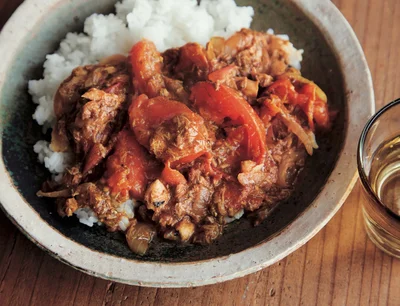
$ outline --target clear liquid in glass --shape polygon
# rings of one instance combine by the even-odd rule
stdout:
[[[382,144],[374,154],[371,164],[371,168],[369,176],[370,185],[377,196],[381,201],[383,205],[395,214],[400,216],[400,136],[398,136]]]
[[[374,193],[379,198],[380,203],[373,198],[368,192],[363,193],[364,197],[363,206],[363,211],[365,219],[366,231],[370,238],[379,248],[393,256],[400,258],[400,135],[381,144],[375,152],[371,161],[371,165],[370,172],[368,177],[370,186]]]

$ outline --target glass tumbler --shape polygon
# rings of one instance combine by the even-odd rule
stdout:
[[[400,258],[400,99],[397,99],[384,107],[371,118],[366,125],[360,137],[357,156],[358,162],[358,170],[363,189],[362,196],[362,207],[366,230],[368,235],[375,245],[390,255]]]

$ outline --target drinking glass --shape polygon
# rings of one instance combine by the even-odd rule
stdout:
[[[362,197],[363,195],[362,207],[366,230],[369,237],[380,249],[393,256],[400,258],[400,99],[397,99],[384,107],[371,118],[366,125],[360,137],[357,156],[358,162],[358,171],[363,188]]]

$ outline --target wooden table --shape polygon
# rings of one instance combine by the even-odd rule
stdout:
[[[0,211],[0,305],[167,305],[341,305],[400,305],[400,261],[386,255],[378,249],[368,240],[363,225],[360,206],[360,185],[357,184],[344,206],[322,231],[303,247],[276,264],[259,272],[243,278],[215,285],[183,289],[160,289],[144,288],[119,284],[95,278],[74,270],[47,255],[24,237]],[[342,12],[353,27],[365,51],[373,77],[378,108],[400,96],[400,0],[336,0],[333,1]],[[22,0],[0,0],[0,28]]]

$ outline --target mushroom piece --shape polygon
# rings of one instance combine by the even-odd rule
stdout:
[[[146,204],[147,208],[151,210],[155,210],[159,207],[167,203],[170,199],[170,194],[168,190],[164,184],[159,180],[158,179],[151,183],[150,185],[147,189],[144,197]]]
[[[188,218],[185,218],[179,222],[176,226],[176,228],[178,231],[182,241],[185,242],[187,242],[192,236],[194,234],[195,226]]]
[[[146,253],[153,238],[155,234],[155,229],[151,224],[141,223],[137,222],[136,224],[132,224],[129,228],[126,233],[126,238],[129,248],[135,253],[142,256]]]

